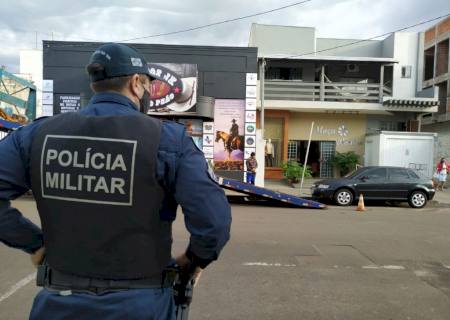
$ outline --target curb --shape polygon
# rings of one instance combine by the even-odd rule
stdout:
[[[428,206],[439,208],[450,208],[450,203],[442,203],[436,200],[430,200],[427,205]]]

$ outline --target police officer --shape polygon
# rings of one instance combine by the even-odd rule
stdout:
[[[186,252],[175,259],[182,267],[193,266],[199,271],[216,259],[229,237],[231,218],[230,208],[223,191],[208,172],[208,167],[203,155],[186,133],[182,125],[158,120],[143,114],[148,106],[151,76],[144,57],[132,48],[121,44],[104,44],[92,54],[87,70],[90,76],[92,89],[95,93],[88,106],[77,113],[64,114],[38,120],[12,133],[0,142],[1,165],[0,170],[0,241],[11,247],[20,249],[32,255],[33,264],[40,263],[45,250],[45,268],[41,266],[37,282],[45,287],[36,297],[30,315],[30,319],[174,319],[174,307],[171,280],[164,269],[175,260],[171,257],[172,227],[178,205],[183,209],[187,229],[191,236]],[[33,190],[42,224],[42,230],[24,217],[9,202],[29,190]]]

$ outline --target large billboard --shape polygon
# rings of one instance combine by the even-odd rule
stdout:
[[[244,170],[244,145],[245,104],[245,100],[229,99],[216,99],[215,103],[214,122],[215,126],[214,145],[214,168],[217,170],[233,170],[240,171]]]
[[[196,114],[198,72],[196,64],[159,63],[150,63],[148,64],[151,75],[157,80],[152,81],[151,96],[149,114],[153,114],[157,113],[164,114]]]

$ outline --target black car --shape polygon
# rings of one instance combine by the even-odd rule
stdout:
[[[416,208],[421,208],[425,206],[428,200],[432,200],[435,194],[435,190],[431,181],[420,177],[417,173],[410,169],[397,167],[368,166],[370,167],[363,167],[342,178],[338,179],[323,180],[315,183],[312,187],[312,198],[333,200],[337,205],[344,206],[351,205],[355,200],[359,199],[360,194],[363,194],[365,200],[387,200],[403,202],[408,202],[411,207]]]

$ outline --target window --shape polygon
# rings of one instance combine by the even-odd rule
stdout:
[[[415,171],[409,170],[408,169],[409,174],[412,179],[420,179],[419,175],[414,172]]]
[[[288,142],[288,160],[291,161],[296,161],[297,159],[298,146],[297,141],[292,141],[292,140]]]
[[[302,80],[303,74],[303,69],[301,68],[278,67],[268,67],[268,68],[265,73],[265,79],[268,80]]]
[[[375,168],[377,169],[369,170],[365,173],[364,172],[362,176],[369,178],[367,179],[369,180],[385,180],[387,175],[386,168]]]
[[[404,78],[411,78],[412,66],[402,66],[401,73],[401,77]]]
[[[404,127],[403,129],[404,123],[400,122],[386,121],[380,121],[380,130],[385,131],[404,131]]]
[[[390,180],[409,180],[410,178],[410,177],[407,170],[402,168],[391,168],[390,171]]]

